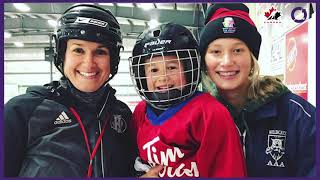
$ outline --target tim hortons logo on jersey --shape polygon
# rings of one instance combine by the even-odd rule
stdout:
[[[268,146],[266,149],[265,153],[270,155],[272,157],[273,161],[271,160],[268,161],[267,166],[281,167],[285,167],[284,163],[282,162],[280,162],[280,160],[283,156],[285,153],[286,132],[287,131],[275,130],[269,130],[268,141]]]
[[[157,154],[157,150],[156,146],[153,145],[161,139],[157,135],[157,137],[150,141],[145,144],[144,143],[143,150],[147,150],[147,154],[148,162],[149,162],[151,166],[155,166],[156,164],[160,164],[165,165],[163,169],[159,174],[160,177],[164,177],[166,175],[169,177],[181,177],[185,175],[191,177],[199,177],[199,173],[196,162],[191,162],[190,165],[190,169],[185,168],[186,164],[182,163],[177,167],[175,168],[168,166],[170,161],[171,162],[175,162],[179,161],[184,157],[184,153],[182,153],[180,149],[176,147],[173,147],[173,149],[168,148],[166,151],[160,151],[160,158]]]
[[[122,117],[121,115],[113,115],[113,119],[111,119],[110,124],[112,129],[113,129],[118,133],[122,133],[126,130],[127,126],[126,122]]]
[[[76,21],[75,22],[75,23],[79,23],[90,24],[102,27],[106,27],[108,24],[107,22],[96,19],[83,17],[77,17]]]
[[[161,44],[160,45],[170,44],[171,42],[171,40],[163,40],[157,39],[156,41],[152,41],[144,44],[145,49],[147,46],[157,45]]]

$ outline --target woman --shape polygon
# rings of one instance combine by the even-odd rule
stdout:
[[[217,91],[217,97],[228,109],[232,115],[240,133],[246,158],[247,168],[249,176],[272,176],[276,177],[285,176],[307,176],[315,174],[315,107],[300,97],[289,91],[278,79],[269,76],[260,78],[259,73],[258,58],[261,41],[261,37],[249,15],[249,9],[243,4],[230,3],[228,4],[215,4],[210,7],[206,15],[206,24],[201,34],[200,41],[200,52],[202,56],[202,67],[204,74],[204,85],[210,85],[210,80],[215,84]]]
[[[57,52],[55,62],[56,67],[63,75],[62,79],[40,87],[30,87],[25,94],[13,98],[6,104],[4,109],[5,151],[4,175],[8,177],[18,176],[29,177],[94,177],[133,176],[133,165],[136,149],[130,138],[128,130],[128,124],[131,117],[131,111],[125,104],[115,98],[115,91],[108,83],[117,72],[119,60],[119,53],[122,41],[119,24],[116,19],[109,11],[93,5],[77,5],[68,9],[59,20],[56,38],[56,48]]]

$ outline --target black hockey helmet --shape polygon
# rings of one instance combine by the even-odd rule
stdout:
[[[120,30],[120,26],[114,15],[108,10],[94,5],[84,4],[80,4],[71,7],[67,9],[59,19],[57,28],[56,33],[56,53],[54,63],[58,70],[64,75],[63,68],[63,64],[65,56],[67,40],[72,39],[77,39],[95,42],[100,43],[104,45],[109,49],[110,53],[111,63],[110,61],[111,72],[111,76],[107,82],[116,74],[118,70],[118,66],[120,59],[120,49],[123,48],[122,43],[122,38]]]
[[[167,23],[152,29],[147,30],[140,35],[134,47],[132,57],[129,58],[130,63],[130,73],[139,95],[149,103],[149,104],[158,109],[165,109],[170,106],[176,104],[193,95],[199,82],[200,66],[198,48],[198,44],[190,30],[181,25],[173,23]],[[156,90],[152,91],[148,90],[147,85],[147,78],[145,74],[144,65],[146,64],[146,60],[156,56],[172,56],[172,55],[177,57],[178,60],[182,63],[187,83],[180,90],[175,88],[171,89],[171,88],[165,93],[161,93]],[[165,64],[167,60],[163,60]]]

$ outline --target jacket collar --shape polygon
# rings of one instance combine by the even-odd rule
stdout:
[[[116,90],[114,89],[108,84],[101,88],[97,91],[89,94],[84,94],[89,96],[89,98],[83,98],[81,93],[80,92],[77,96],[74,91],[71,90],[72,86],[67,79],[61,77],[60,81],[54,81],[48,84],[44,85],[44,87],[38,88],[40,87],[35,87],[38,89],[31,89],[28,91],[37,91],[37,93],[42,93],[47,92],[46,97],[51,97],[56,100],[66,105],[67,106],[79,106],[87,108],[93,109],[96,111],[102,108],[101,107],[101,106],[111,99],[115,99],[115,94]],[[92,103],[84,102],[84,99],[93,99],[95,103]],[[94,98],[90,98],[91,95]],[[39,90],[44,89],[41,91]]]
[[[255,115],[255,120],[269,119],[267,118],[272,117],[273,117],[277,116],[278,112],[276,104],[277,104],[277,99],[278,99],[285,94],[289,93],[290,91],[284,86],[282,90],[279,93],[275,94],[264,100],[260,99],[253,101],[249,101],[242,110],[238,113],[235,108],[219,95],[218,94],[216,98],[225,106],[226,106],[229,111],[234,119],[236,119],[239,114],[245,111],[245,112],[250,113],[254,113]]]

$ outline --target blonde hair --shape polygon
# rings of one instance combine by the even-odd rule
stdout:
[[[199,86],[199,90],[202,91],[210,93],[211,95],[216,97],[217,95],[218,97],[218,91],[215,85],[215,84],[207,74],[203,71],[201,71],[201,83],[200,83],[201,85]]]
[[[257,60],[251,52],[252,65],[250,73],[248,79],[249,77],[250,84],[248,88],[248,92],[247,97],[248,101],[263,101],[277,94],[282,91],[285,87],[281,81],[281,80],[275,77],[271,76],[260,76],[260,69]],[[207,74],[207,73],[202,71],[201,74],[203,89],[201,90],[209,92],[212,95],[217,97],[218,93],[217,89],[211,79]]]
[[[275,77],[271,76],[260,76],[260,69],[257,60],[251,52],[252,62],[252,69],[250,75],[249,74],[249,79],[251,82],[248,89],[248,100],[252,100],[256,101],[258,100],[263,101],[276,94],[277,94],[282,91],[285,87],[281,80]]]

